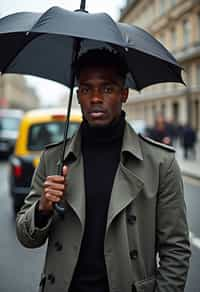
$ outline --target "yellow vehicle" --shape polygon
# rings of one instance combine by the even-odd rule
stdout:
[[[50,109],[39,109],[30,111],[25,114],[21,122],[18,136],[13,154],[10,159],[10,193],[13,200],[13,207],[15,212],[18,211],[23,203],[25,197],[29,192],[32,176],[35,169],[38,164],[42,150],[44,149],[46,145],[59,142],[63,140],[66,117],[66,110],[58,108]],[[70,138],[78,128],[82,119],[81,111],[72,109],[68,134]]]

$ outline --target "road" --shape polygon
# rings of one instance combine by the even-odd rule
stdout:
[[[7,179],[8,175],[8,163],[0,161],[0,166],[0,228],[1,232],[0,237],[0,292],[37,292],[38,285],[45,253],[45,249],[43,248],[33,250],[22,247],[16,238],[15,227],[15,220],[12,212],[11,201],[8,194],[8,183]]]
[[[0,161],[0,228],[1,232],[0,241],[0,292],[37,292],[38,284],[44,258],[45,248],[36,249],[34,250],[23,248],[18,242],[16,238],[14,217],[12,213],[11,202],[8,191],[8,183],[7,179],[8,175],[8,163],[5,161]],[[190,230],[190,234],[193,254],[192,257],[188,280],[185,292],[200,292],[200,279],[199,275],[200,267],[200,226],[199,222],[200,204],[200,182],[192,179],[184,179],[185,194]]]

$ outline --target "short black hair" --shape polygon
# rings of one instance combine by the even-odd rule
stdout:
[[[116,68],[116,72],[119,76],[125,83],[126,75],[128,72],[128,67],[124,58],[121,54],[115,51],[110,51],[107,49],[92,49],[94,50],[89,50],[85,53],[80,56],[77,61],[75,65],[75,70],[76,78],[79,79],[81,70],[82,70],[89,67],[114,67]]]

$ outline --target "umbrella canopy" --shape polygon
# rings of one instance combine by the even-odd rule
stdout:
[[[127,86],[134,89],[139,90],[149,85],[162,82],[183,82],[181,76],[181,69],[172,55],[153,37],[148,33],[137,27],[126,24],[114,22],[108,14],[104,13],[90,14],[83,10],[79,10],[74,12],[57,7],[52,7],[43,14],[27,12],[14,14],[0,19],[0,45],[1,49],[0,60],[0,71],[3,73],[14,73],[29,74],[53,80],[71,87],[71,71],[72,57],[74,49],[74,39],[78,39],[81,44],[81,50],[85,51],[89,49],[100,47],[109,47],[120,52],[124,57],[128,65],[130,73],[127,76]]]
[[[31,12],[17,13],[0,19],[0,46],[1,50],[0,59],[0,71],[2,74],[7,73],[17,73],[34,75],[56,81],[70,87],[70,92],[65,132],[64,137],[63,149],[58,166],[58,174],[62,174],[62,168],[69,125],[71,105],[75,80],[74,64],[80,54],[90,49],[103,48],[105,47],[110,50],[117,50],[123,57],[128,66],[128,72],[126,80],[126,86],[138,90],[153,84],[163,82],[179,82],[183,83],[181,76],[181,69],[172,55],[154,38],[150,34],[135,26],[115,22],[107,13],[90,14],[85,11],[85,1],[81,0],[81,4],[80,9],[74,12],[62,9],[58,7],[52,7],[44,13],[29,13]],[[60,214],[64,214],[65,209],[63,204],[55,204],[55,208]]]

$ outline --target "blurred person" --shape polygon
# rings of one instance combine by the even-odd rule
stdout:
[[[151,130],[150,135],[149,137],[154,140],[160,143],[162,143],[168,145],[172,145],[172,138],[170,137],[170,133],[168,128],[167,125],[166,120],[165,120],[163,115],[162,114],[158,114],[155,119],[154,126]]]
[[[177,133],[179,142],[181,145],[183,131],[184,125],[180,123],[180,124],[177,125]]]
[[[187,124],[183,127],[182,136],[182,144],[184,152],[184,158],[187,159],[188,159],[190,155],[194,160],[196,157],[196,151],[195,146],[197,139],[195,130],[189,125],[191,124]]]
[[[158,292],[174,291],[180,292],[184,290],[189,265],[190,251],[182,179],[175,157],[173,148],[159,144],[147,138],[137,134],[127,122],[125,114],[122,110],[122,104],[126,102],[128,97],[128,90],[125,86],[125,81],[127,70],[125,62],[118,53],[105,50],[91,50],[80,56],[76,68],[76,74],[78,82],[77,96],[83,113],[83,121],[77,133],[67,141],[63,171],[63,175],[55,175],[57,162],[59,161],[62,143],[47,146],[41,157],[40,163],[33,177],[31,191],[25,200],[25,204],[17,216],[17,237],[25,247],[32,248],[40,247],[48,240],[48,244],[45,264],[40,283],[40,291],[45,292],[57,291],[62,292],[112,292],[116,291],[125,292],[139,291]],[[59,216],[54,209],[54,203],[64,199],[66,208],[64,217]],[[156,261],[159,254],[159,263]]]
[[[169,119],[166,123],[166,131],[168,134],[171,140],[171,143],[170,144],[174,146],[176,146],[178,137],[178,127],[176,123],[173,119]]]

